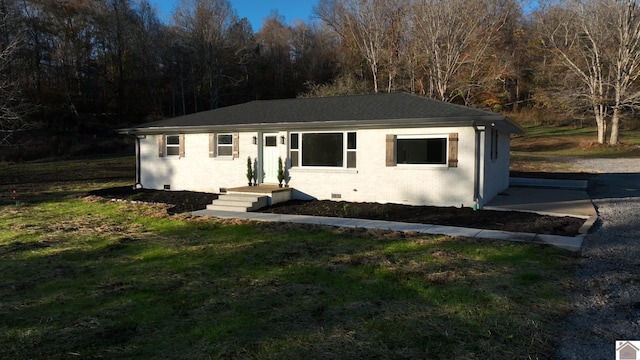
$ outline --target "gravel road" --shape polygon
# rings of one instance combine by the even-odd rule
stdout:
[[[583,244],[581,264],[575,273],[578,283],[574,296],[574,312],[565,323],[557,354],[560,359],[616,359],[616,340],[640,340],[640,159],[581,159],[573,162],[574,171],[601,173],[590,180],[589,193],[598,212],[599,220]]]

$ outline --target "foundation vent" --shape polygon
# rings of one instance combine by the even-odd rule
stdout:
[[[333,193],[331,195],[331,199],[340,199],[342,198],[341,194]]]
[[[171,188],[171,186],[166,184],[164,186],[164,190],[170,190]]]

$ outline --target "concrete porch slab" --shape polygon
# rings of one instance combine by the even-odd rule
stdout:
[[[510,187],[487,204],[483,209],[492,210],[515,211],[531,212],[543,215],[560,216],[568,216],[587,219],[597,215],[596,211],[590,198],[585,190],[573,190],[549,188]]]

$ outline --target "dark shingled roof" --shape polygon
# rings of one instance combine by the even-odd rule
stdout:
[[[370,126],[388,126],[402,122],[425,126],[470,125],[471,120],[498,123],[507,132],[521,132],[522,128],[508,119],[496,113],[439,101],[406,93],[364,95],[256,101],[148,123],[129,129],[121,129],[120,133],[151,133],[163,130],[175,130],[194,131],[198,129],[234,128],[238,129],[265,128],[279,123],[282,130],[293,126],[316,125]]]

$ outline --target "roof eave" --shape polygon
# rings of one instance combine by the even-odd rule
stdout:
[[[229,131],[243,131],[286,130],[290,129],[303,130],[354,129],[404,128],[419,127],[441,127],[472,126],[474,122],[486,125],[499,126],[502,130],[513,133],[520,133],[524,131],[518,124],[501,115],[493,116],[451,117],[369,120],[367,121],[357,120],[324,121],[306,122],[291,122],[269,123],[211,125],[183,126],[137,127],[120,129],[116,132],[125,135],[134,135],[172,133],[199,133]]]

